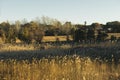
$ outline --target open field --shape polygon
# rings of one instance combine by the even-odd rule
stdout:
[[[59,37],[59,41],[66,41],[66,36],[44,36],[42,42],[55,42],[57,37],[58,39]],[[111,35],[113,35],[117,37],[117,38],[120,37],[120,33],[108,33],[108,35],[107,39],[110,39]],[[17,39],[17,41],[15,42],[20,43],[21,41]],[[70,38],[68,39],[73,40],[71,36],[68,37]],[[0,41],[1,43],[1,38]]]
[[[68,44],[64,45],[59,45],[61,46],[55,45],[51,45],[47,44],[46,47],[46,49],[40,49],[40,46],[42,45],[27,45],[23,44],[15,45],[7,44],[1,45],[0,50],[0,80],[119,80],[120,78],[120,68],[119,70],[120,64],[120,47],[119,43],[112,44],[106,43],[103,43],[99,44],[92,44],[76,45],[72,46]],[[117,64],[116,62],[117,59]]]
[[[55,42],[56,41],[56,37],[57,39],[58,37],[59,41],[66,41],[66,36],[44,36],[42,40],[42,42]],[[21,43],[21,42],[18,38],[16,42],[17,43]],[[68,39],[73,40],[71,36],[68,37],[70,38]],[[2,42],[1,39],[0,42]]]
[[[120,33],[108,33],[108,38],[112,37],[110,36],[113,35],[117,37],[117,38],[120,37]]]
[[[56,38],[59,38],[60,41],[66,41],[66,36],[44,36],[42,42],[45,42],[56,41]],[[72,37],[70,35],[70,40],[72,40]]]
[[[56,41],[56,37],[54,36],[44,36],[42,42],[45,42]],[[113,35],[117,37],[117,38],[120,37],[120,33],[108,33],[108,35],[107,39],[110,39],[111,35]],[[66,41],[66,36],[57,36],[57,39],[58,37],[60,41]],[[71,41],[72,40],[73,40],[71,36],[69,37]]]

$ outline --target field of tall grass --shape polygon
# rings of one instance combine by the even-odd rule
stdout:
[[[93,55],[95,55],[92,53],[95,53],[98,55],[106,53],[107,54],[109,54],[109,52],[112,52],[112,57],[109,58],[112,58],[113,56],[113,52],[117,52],[119,51],[119,45],[113,44],[111,45],[113,46],[108,45],[105,48],[103,45],[99,44],[98,46],[96,45],[83,45],[85,46],[79,45],[74,47],[69,45],[54,46],[50,45],[46,45],[46,49],[41,49],[38,47],[34,45],[16,45],[6,44],[4,45],[0,45],[3,47],[0,47],[0,80],[120,80],[120,63],[115,64],[114,59],[110,62],[108,62],[107,58],[105,61],[103,58],[103,60],[98,57],[95,56],[96,58],[91,57],[90,54]],[[77,46],[77,50],[72,51],[72,53],[70,53],[69,49],[76,49]],[[119,53],[118,52],[117,54],[118,61],[120,57]],[[111,50],[112,48],[116,48],[111,51],[105,51],[107,50]],[[85,53],[87,56],[79,55]],[[99,54],[97,54],[96,52],[97,50]],[[89,55],[86,54],[89,52]]]

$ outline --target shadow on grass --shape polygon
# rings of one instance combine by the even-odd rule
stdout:
[[[92,60],[97,60],[105,62],[111,63],[115,62],[113,63],[118,64],[120,63],[120,47],[75,47],[73,48],[66,49],[56,48],[52,49],[38,50],[40,49],[35,50],[31,50],[17,51],[0,51],[0,60],[16,59],[17,60],[30,60],[30,61],[34,59],[34,58],[36,59],[40,59],[44,58],[51,59],[57,57],[61,58],[65,56],[74,56],[72,55],[80,56],[82,58],[87,57],[91,59]]]

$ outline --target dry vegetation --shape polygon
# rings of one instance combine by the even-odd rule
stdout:
[[[60,41],[66,41],[67,37],[66,39],[66,36],[44,36],[42,41],[45,42],[56,41],[56,38],[59,38]],[[72,39],[71,35],[70,37],[69,35],[70,39],[71,41]]]
[[[117,37],[117,38],[120,37],[120,33],[108,33],[108,37],[110,40],[111,35],[113,35]]]
[[[59,38],[60,41],[66,41],[66,36],[44,36],[42,40],[42,42],[55,42],[57,37],[58,38]],[[117,37],[117,38],[120,37],[120,33],[108,33],[108,35],[107,39],[110,39],[111,35],[113,35]],[[16,43],[20,43],[21,41],[17,39]],[[69,35],[69,39],[72,40],[73,40],[71,35],[70,37]],[[2,42],[0,37],[0,44]]]
[[[119,64],[114,64],[114,60],[113,59],[112,63],[108,63],[108,61],[103,61],[96,57],[95,59],[91,59],[91,57],[82,57],[79,55],[73,53],[72,55],[66,55],[67,51],[65,51],[71,48],[71,46],[69,45],[63,45],[59,46],[45,45],[48,47],[44,50],[40,50],[38,47],[31,45],[13,45],[8,44],[4,45],[0,45],[2,46],[0,50],[0,80],[119,80],[120,78],[120,68],[119,70],[120,64],[118,63]],[[83,45],[85,46],[79,45],[79,47],[85,47],[89,50],[88,46],[92,47],[94,49],[98,49],[93,47],[97,46],[95,45]],[[103,47],[106,45],[107,47],[111,46],[109,44],[105,45],[101,44],[100,43],[98,47]],[[120,46],[116,44],[112,44],[112,45],[114,48],[118,48]],[[93,52],[87,51],[91,53]],[[83,49],[84,51],[84,48]],[[99,54],[99,51],[98,52]],[[46,57],[47,56],[49,57]]]
[[[97,61],[92,62],[89,58],[80,58],[76,56],[68,57],[70,56],[66,56],[61,58],[57,57],[53,58],[50,62],[48,59],[35,60],[34,58],[31,63],[28,61],[27,60],[21,61],[12,60],[6,61],[5,62],[1,60],[0,63],[0,80],[116,80],[120,79],[120,68],[119,70],[120,65],[119,65],[115,68],[114,64],[108,65],[105,63],[100,63],[102,64],[97,63]]]

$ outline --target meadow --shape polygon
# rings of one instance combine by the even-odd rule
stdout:
[[[120,47],[119,43],[102,43],[98,44],[76,44],[71,46],[70,44],[55,45],[47,44],[43,44],[45,45],[45,49],[40,49],[42,48],[40,47],[44,45],[40,45],[29,44],[31,45],[23,44],[1,44],[0,47],[0,80],[120,80],[120,68],[119,70],[120,64]]]

